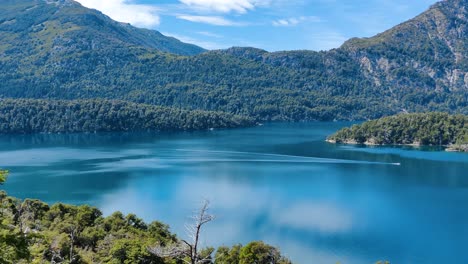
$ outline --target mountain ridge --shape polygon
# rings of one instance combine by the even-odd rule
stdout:
[[[99,11],[94,9],[88,9],[77,2],[72,0],[9,0],[1,4],[3,12],[0,11],[0,29],[5,29],[6,22],[16,21],[19,28],[12,29],[18,31],[40,30],[45,26],[43,22],[54,22],[56,27],[69,25],[74,27],[74,30],[79,30],[85,27],[97,36],[107,38],[111,35],[114,41],[119,41],[119,44],[129,44],[157,50],[164,52],[168,52],[180,55],[192,55],[199,54],[206,51],[206,50],[195,45],[184,43],[172,37],[165,36],[158,31],[134,27],[127,23],[118,22],[113,20]],[[110,31],[108,35],[100,34],[99,29]],[[19,18],[22,21],[27,23],[18,23]],[[60,37],[59,33],[52,37]],[[96,36],[93,40],[99,40]]]
[[[349,40],[342,47],[328,51],[287,51],[271,53],[260,49],[235,47],[224,50],[207,51],[191,56],[181,56],[136,43],[143,31],[132,32],[133,27],[103,18],[99,12],[83,8],[77,10],[64,8],[74,15],[38,16],[33,20],[46,19],[35,26],[31,26],[30,17],[14,14],[16,21],[7,20],[5,14],[0,11],[0,31],[5,36],[0,42],[0,97],[54,99],[92,99],[96,98],[113,99],[193,110],[221,111],[250,117],[260,121],[347,120],[371,119],[403,112],[442,111],[454,113],[468,113],[468,76],[467,72],[468,44],[466,0],[449,0],[435,5],[419,16],[371,38]],[[456,47],[457,59],[450,48]],[[447,44],[442,37],[449,38],[452,42]],[[40,0],[20,0],[34,3]],[[19,32],[13,30],[22,26]]]

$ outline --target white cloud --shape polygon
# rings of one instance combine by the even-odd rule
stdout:
[[[292,206],[283,211],[282,214],[278,214],[275,219],[280,225],[284,225],[288,227],[296,228],[300,230],[317,231],[327,233],[334,233],[345,232],[352,228],[352,219],[351,214],[342,208],[337,208],[334,204],[320,203],[307,203],[303,202]]]
[[[177,18],[193,22],[202,23],[219,26],[232,26],[241,25],[241,23],[239,23],[232,21],[220,16],[205,16],[185,15],[178,15]]]
[[[197,32],[197,34],[202,35],[207,37],[216,38],[223,38],[223,36],[218,34],[206,31],[201,31]]]
[[[270,0],[178,0],[184,4],[194,8],[209,11],[219,12],[226,13],[233,12],[242,13],[246,13],[247,11],[255,9],[255,7],[267,5],[270,3]]]
[[[157,13],[158,9],[154,6],[150,5],[136,4],[129,0],[76,0],[81,4],[86,7],[96,9],[107,15],[116,21],[130,23],[135,26],[148,27],[154,27],[160,24],[160,19]]]
[[[302,17],[298,17],[283,19],[276,20],[271,23],[275,26],[293,26],[297,25],[301,23],[308,22],[319,22],[322,20],[318,17],[312,16],[300,16]]]

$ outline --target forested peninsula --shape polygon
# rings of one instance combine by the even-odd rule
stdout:
[[[186,110],[148,105],[114,100],[75,100],[71,101],[61,100],[8,99],[0,99],[0,134],[61,133],[95,132],[150,131],[184,131],[201,130],[213,128],[230,128],[251,126],[256,124],[253,119],[236,115],[220,112],[197,110]]]
[[[343,128],[336,133],[328,137],[327,141],[331,143],[359,144],[372,145],[403,145],[426,146],[444,146],[450,151],[459,151],[468,152],[468,115],[452,115],[445,113],[435,113],[425,113],[403,114],[372,120],[359,125],[354,125],[348,128]]]

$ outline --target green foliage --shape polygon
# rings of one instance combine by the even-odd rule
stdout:
[[[243,247],[240,251],[239,260],[239,264],[249,264],[253,263],[262,264],[288,264],[292,263],[286,258],[282,257],[278,249],[269,245],[265,244],[266,243],[259,241],[255,241],[257,242],[252,242]]]
[[[14,261],[25,260],[30,260],[30,253],[28,248],[28,244],[30,240],[26,235],[26,237],[21,234],[15,229],[8,228],[2,225],[0,228],[0,263],[2,264],[13,263]]]
[[[2,170],[0,170],[0,185],[2,185],[6,182],[8,175],[8,171]]]
[[[241,252],[242,245],[238,244],[239,245],[235,245],[231,248],[225,247],[223,246],[218,248],[218,249],[215,255],[215,264],[239,264],[240,260],[240,250]]]
[[[83,38],[94,36],[96,41],[89,48],[102,48],[99,46],[105,43],[110,45],[114,48],[120,45],[127,47],[134,46],[140,46],[166,52],[183,55],[192,55],[201,53],[205,51],[204,49],[191,44],[183,43],[174,38],[165,36],[156,31],[136,28],[126,24],[114,21],[96,10],[86,9],[76,2],[72,1],[52,0],[47,2],[30,0],[23,0],[9,1],[1,1],[0,16],[1,21],[7,23],[0,23],[0,30],[12,32],[20,34],[25,32],[38,37],[32,44],[34,48],[38,49],[40,44],[47,45],[51,45],[53,41],[62,41],[64,40],[55,38],[63,33],[72,32]],[[83,29],[83,26],[92,26],[89,30]],[[13,38],[13,36],[9,35],[5,37]],[[25,36],[14,36],[19,38]],[[55,13],[59,10],[60,14]],[[82,43],[83,46],[87,44]]]
[[[28,199],[23,201],[10,197],[1,196],[2,214],[0,229],[0,263],[18,263],[22,261],[28,263],[61,262],[76,263],[166,263],[160,259],[151,255],[147,249],[151,246],[162,243],[172,243],[176,241],[175,235],[171,234],[167,225],[155,222],[148,225],[142,220],[132,214],[125,216],[118,212],[104,218],[98,209],[86,205],[76,206],[61,204],[56,204],[50,207],[41,201]]]
[[[464,115],[450,115],[446,113],[424,113],[422,114],[402,114],[366,122],[360,125],[355,125],[349,128],[345,128],[330,136],[327,140],[339,143],[349,143],[385,145],[435,145],[439,146],[458,145],[464,145],[468,144],[468,116]]]
[[[0,193],[1,216],[0,229],[0,264],[15,263],[68,263],[72,264],[97,263],[124,264],[180,264],[180,260],[169,258],[162,259],[150,253],[149,248],[159,245],[166,245],[180,243],[175,235],[170,232],[168,225],[156,221],[148,224],[134,214],[124,215],[120,212],[116,212],[107,217],[103,217],[101,212],[96,208],[85,205],[75,206],[58,203],[50,206],[38,200],[27,199],[23,201],[8,196],[4,193]],[[205,248],[199,252],[201,257],[208,260],[205,264],[245,264],[249,263],[268,264],[287,264],[292,263],[280,255],[279,250],[262,242],[254,242],[244,247],[236,245],[231,248],[223,247],[219,248],[213,258],[214,248]]]
[[[276,248],[265,243],[260,241],[256,241],[250,243],[245,246],[239,244],[235,245],[231,248],[223,246],[219,247],[216,252],[215,256],[215,260],[214,264],[250,264],[254,263],[259,264],[291,264],[291,261],[281,255],[280,251]]]
[[[120,101],[98,100],[66,101],[19,99],[15,100],[9,99],[0,99],[0,133],[31,133],[50,132],[54,133],[69,132],[127,131],[162,131],[185,130],[198,130],[212,128],[227,128],[249,126],[254,124],[253,120],[239,116],[217,112],[198,111],[198,110],[191,111],[131,103]]]
[[[168,107],[217,111],[251,117],[258,121],[344,120],[365,120],[398,113],[403,109],[416,112],[439,111],[467,113],[466,83],[462,74],[466,72],[466,39],[462,33],[467,22],[461,18],[466,9],[455,6],[448,10],[438,7],[447,14],[438,18],[433,10],[420,20],[409,22],[384,35],[369,39],[349,42],[341,48],[326,52],[298,51],[269,53],[258,49],[242,48],[206,52],[193,56],[180,56],[175,54],[195,54],[202,51],[191,51],[184,46],[184,52],[162,48],[161,45],[174,46],[174,40],[160,37],[157,32],[137,29],[111,20],[98,12],[66,1],[56,5],[42,1],[23,0],[19,1],[2,1],[0,10],[0,70],[0,96],[6,98],[85,99],[100,98],[115,99]],[[432,20],[441,21],[437,24],[454,26],[446,29],[434,29]],[[458,55],[458,60],[444,39],[451,39]]]
[[[112,257],[112,261],[109,262],[118,264],[120,263],[124,264],[141,263],[151,263],[155,264],[164,263],[163,260],[149,253],[148,247],[152,245],[151,243],[142,243],[136,239],[127,239],[126,238],[122,239],[116,240],[111,248],[109,253]]]
[[[1,212],[0,216],[0,263],[16,263],[20,260],[30,261],[31,255],[29,247],[30,242],[39,236],[25,232],[29,227],[24,223],[28,218],[28,216],[24,214],[23,208],[26,208],[29,201],[22,203],[17,199],[11,197],[7,197],[5,193],[0,193],[0,208]]]

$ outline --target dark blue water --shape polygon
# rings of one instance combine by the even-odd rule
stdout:
[[[204,198],[211,200],[212,211],[218,218],[204,230],[203,245],[229,245],[257,240],[263,240],[277,246],[296,263],[351,264],[371,263],[384,259],[397,264],[468,263],[468,154],[443,152],[436,149],[418,149],[399,147],[375,147],[337,146],[324,142],[325,137],[348,123],[306,123],[302,124],[274,124],[248,129],[171,134],[124,134],[0,136],[0,167],[12,170],[6,188],[12,196],[38,198],[51,203],[59,201],[77,204],[88,203],[99,207],[107,214],[116,210],[135,213],[149,221],[156,219],[167,222],[180,237],[184,237],[184,223]]]

